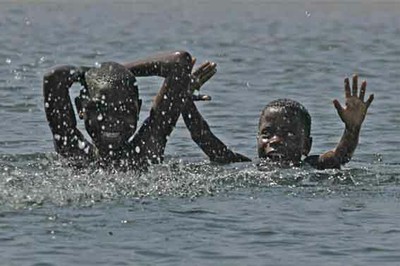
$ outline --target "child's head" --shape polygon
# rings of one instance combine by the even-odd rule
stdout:
[[[75,101],[79,115],[84,120],[86,129],[97,147],[101,150],[110,150],[117,149],[123,145],[135,132],[141,105],[141,101],[139,97],[138,89],[134,75],[125,66],[112,62],[102,63],[100,67],[91,69],[85,73],[85,84],[81,92],[80,96],[75,99]]]
[[[266,158],[278,162],[291,163],[297,166],[301,160],[302,155],[308,155],[311,149],[312,139],[310,136],[311,122],[311,118],[306,108],[296,101],[288,99],[279,99],[271,102],[264,108],[260,116],[257,140],[259,158]]]

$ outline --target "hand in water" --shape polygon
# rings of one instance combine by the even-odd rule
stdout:
[[[366,81],[362,82],[359,95],[358,94],[358,76],[354,74],[352,81],[352,89],[350,88],[349,79],[345,78],[344,82],[345,98],[345,106],[344,109],[336,98],[333,103],[341,119],[345,124],[347,128],[359,128],[364,120],[368,109],[374,98],[373,94],[370,95],[367,101],[364,102],[364,100],[366,89]]]

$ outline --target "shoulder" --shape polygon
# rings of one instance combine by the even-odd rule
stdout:
[[[323,156],[317,155],[311,155],[304,159],[304,163],[305,163],[315,168],[320,170],[327,169],[340,169],[341,164],[339,160],[337,158],[333,158],[327,157],[329,158],[324,158]]]
[[[302,161],[306,164],[311,166],[315,168],[319,168],[319,157],[321,156],[317,155],[312,155],[308,156]]]

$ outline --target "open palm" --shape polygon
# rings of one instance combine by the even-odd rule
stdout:
[[[367,101],[364,101],[367,83],[364,80],[361,85],[359,95],[358,92],[358,76],[354,75],[352,79],[352,88],[350,88],[349,79],[345,78],[344,82],[345,98],[345,107],[342,107],[338,100],[334,99],[333,103],[342,121],[345,123],[346,127],[360,127],[365,118],[368,109],[374,98],[373,94],[370,95]]]

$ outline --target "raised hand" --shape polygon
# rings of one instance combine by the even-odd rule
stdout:
[[[203,63],[202,65],[192,72],[191,77],[191,91],[193,92],[197,90],[200,90],[201,86],[207,82],[210,78],[214,76],[214,75],[217,71],[216,67],[216,63],[207,61],[207,62]],[[196,60],[194,58],[193,63],[194,64]]]
[[[345,98],[345,106],[344,109],[336,98],[333,103],[341,119],[345,124],[347,128],[359,128],[364,120],[368,109],[374,98],[373,94],[370,95],[367,101],[364,101],[367,83],[364,80],[361,85],[359,95],[358,94],[358,76],[353,74],[352,83],[352,89],[350,88],[349,79],[345,78],[344,82]]]

